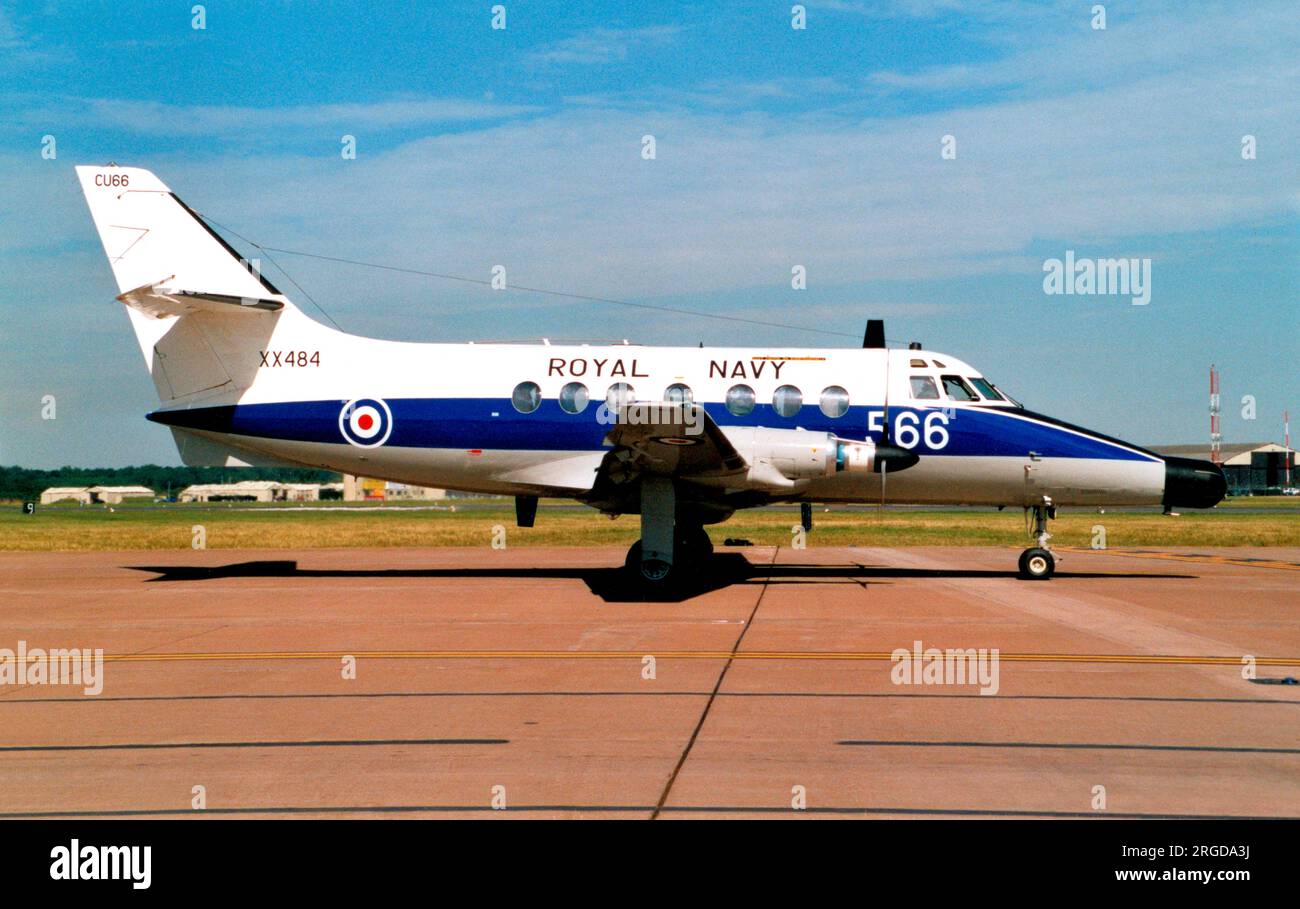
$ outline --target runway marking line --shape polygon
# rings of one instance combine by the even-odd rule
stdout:
[[[893,651],[866,652],[798,651],[667,651],[648,649],[633,651],[470,651],[301,651],[149,653],[104,654],[104,662],[243,661],[268,660],[339,660],[348,656],[360,659],[543,659],[547,660],[642,659],[648,654],[660,659],[823,661],[893,661]],[[1242,656],[1212,656],[1140,654],[999,653],[999,660],[1010,662],[1095,663],[1198,665],[1242,665]],[[1257,666],[1300,666],[1300,657],[1253,657]]]
[[[1278,560],[1260,559],[1203,554],[1190,554],[1128,549],[1096,549],[1076,547],[1055,547],[1061,551],[1075,553],[1109,554],[1137,558],[1160,559],[1184,562],[1229,565],[1282,570],[1300,571],[1300,564]]]

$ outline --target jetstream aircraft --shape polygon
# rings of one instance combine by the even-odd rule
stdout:
[[[627,568],[651,588],[668,587],[702,565],[712,549],[703,526],[727,520],[736,510],[778,502],[959,504],[1022,507],[1033,516],[1034,543],[1019,559],[1021,577],[1046,580],[1056,568],[1046,529],[1058,506],[1143,505],[1211,507],[1226,493],[1225,475],[1211,462],[1172,458],[1027,410],[973,367],[948,354],[921,349],[886,349],[882,323],[870,321],[863,349],[715,348],[400,343],[353,336],[312,321],[146,169],[78,166],[78,176],[162,405],[147,418],[170,428],[186,465],[304,465],[405,483],[515,496],[518,524],[532,527],[538,496],[571,497],[610,515],[640,514],[641,538],[628,552]]]

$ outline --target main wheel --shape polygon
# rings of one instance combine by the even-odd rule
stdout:
[[[713,553],[713,545],[707,533],[702,527],[697,526],[679,533],[677,544],[677,556],[698,564],[706,562]]]
[[[639,540],[630,547],[625,562],[625,568],[630,575],[653,589],[666,589],[676,582],[681,573],[677,565],[656,559],[643,562],[641,557],[642,549],[641,541]]]
[[[1022,579],[1031,580],[1047,580],[1052,576],[1055,566],[1055,561],[1050,551],[1036,547],[1025,550],[1021,555],[1019,561],[1019,574]]]

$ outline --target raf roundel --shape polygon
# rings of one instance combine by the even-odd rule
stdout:
[[[339,429],[344,438],[351,444],[358,447],[369,448],[378,447],[386,442],[393,428],[393,422],[391,412],[387,404],[381,399],[358,398],[347,402],[342,409],[339,416]]]

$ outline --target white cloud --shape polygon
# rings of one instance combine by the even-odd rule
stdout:
[[[556,42],[539,47],[525,57],[526,62],[537,64],[605,64],[625,60],[633,51],[645,48],[663,46],[672,40],[681,30],[679,26],[650,26],[630,29],[595,28]]]
[[[296,131],[327,128],[343,130],[379,130],[446,123],[499,120],[535,111],[536,107],[461,99],[397,98],[368,103],[321,104],[267,108],[228,106],[178,105],[153,101],[100,98],[69,98],[54,102],[45,102],[18,115],[26,122],[67,127],[86,126],[146,135],[210,136],[235,141],[246,141],[250,136],[273,131]]]
[[[1167,76],[1174,72],[1246,72],[1262,66],[1278,66],[1294,75],[1300,73],[1293,53],[1284,53],[1289,34],[1292,47],[1298,35],[1296,11],[1287,4],[1253,5],[1248,16],[1233,8],[1175,6],[1161,15],[1145,4],[1134,12],[1111,4],[1106,30],[1092,30],[1090,6],[1073,4],[1067,9],[1038,10],[1032,19],[1009,19],[1001,30],[981,30],[980,35],[996,41],[1002,54],[991,61],[930,67],[911,72],[884,70],[869,74],[866,83],[884,91],[950,92],[1002,88],[1033,96],[1072,90],[1082,85],[1093,91],[1110,86],[1128,86],[1143,78]],[[1257,56],[1262,49],[1267,55],[1263,60]]]
[[[41,48],[26,34],[26,30],[15,23],[14,19],[6,9],[0,6],[0,70],[47,64],[55,59],[55,55]]]
[[[156,126],[200,132],[361,123],[377,128],[457,117],[489,121],[343,161],[330,152],[314,157],[215,154],[206,160],[160,158],[152,165],[186,200],[265,242],[460,273],[485,274],[491,264],[507,263],[515,281],[610,296],[703,293],[780,281],[797,261],[824,283],[1013,273],[1034,268],[1026,249],[1036,242],[1112,242],[1123,255],[1131,237],[1210,230],[1270,217],[1295,205],[1288,150],[1300,139],[1292,46],[1296,28],[1270,19],[1248,28],[1230,14],[1222,21],[1200,19],[1142,39],[1164,63],[1165,73],[1088,91],[1071,88],[938,112],[886,118],[863,118],[849,98],[830,112],[786,114],[677,103],[598,103],[512,119],[522,108],[454,100],[401,99],[374,105],[324,105],[283,109],[183,108],[140,102],[90,102],[89,115],[134,131]],[[785,97],[808,88],[806,83],[757,82],[736,89],[753,97]],[[1032,78],[1036,49],[995,66]],[[26,238],[0,202],[0,240]],[[1260,159],[1241,161],[1240,136],[1258,134]],[[1127,60],[1131,51],[1112,50],[1091,63],[1101,69]],[[940,159],[940,138],[957,137],[957,161]],[[640,138],[656,135],[658,159],[642,160]],[[1081,57],[1097,37],[1082,31],[1069,53]],[[705,85],[681,96],[727,92],[727,84]],[[817,89],[844,98],[840,85],[813,82]]]

